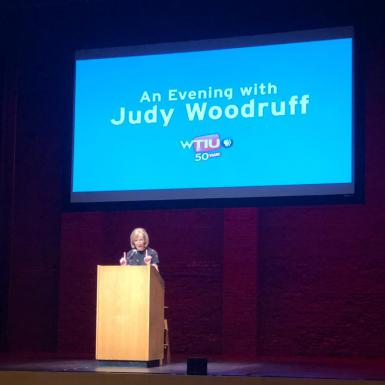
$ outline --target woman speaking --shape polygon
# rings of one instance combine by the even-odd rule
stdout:
[[[130,240],[131,248],[128,252],[123,252],[123,256],[120,260],[120,265],[143,265],[150,264],[158,270],[159,259],[156,251],[148,246],[149,244],[149,238],[148,234],[144,228],[135,228],[132,232],[130,236]]]

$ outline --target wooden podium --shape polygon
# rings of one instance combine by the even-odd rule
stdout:
[[[159,273],[155,268],[149,265],[143,266],[97,266],[97,305],[96,328],[96,360],[116,360],[139,361],[144,363],[148,366],[156,366],[163,360],[164,350],[164,282]]]

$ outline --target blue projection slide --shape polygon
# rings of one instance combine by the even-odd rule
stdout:
[[[207,188],[222,188],[341,184],[352,184],[353,155],[352,86],[352,38],[339,38],[324,40],[233,48],[108,58],[76,60],[76,73],[72,192],[168,190]]]

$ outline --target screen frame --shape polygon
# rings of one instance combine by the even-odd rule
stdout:
[[[337,204],[349,204],[364,203],[364,118],[363,93],[364,89],[362,43],[357,35],[356,29],[351,26],[324,28],[264,35],[242,36],[226,38],[139,45],[135,46],[77,50],[74,57],[73,110],[72,143],[71,148],[71,188],[69,194],[69,206],[71,210],[130,209],[167,208],[212,207],[243,207],[248,206],[261,207],[265,206]],[[259,195],[265,190],[272,190],[275,186],[244,188],[245,196],[231,197],[231,188],[226,188],[227,193],[220,198],[216,196],[201,198],[199,196],[200,189],[185,189],[190,194],[187,199],[169,194],[168,199],[153,199],[154,190],[141,191],[145,199],[139,200],[126,200],[127,191],[115,191],[75,193],[77,198],[73,200],[73,192],[75,113],[76,60],[171,53],[210,50],[214,49],[246,47],[250,46],[279,44],[299,41],[301,42],[333,39],[345,37],[352,38],[352,87],[352,95],[353,99],[352,108],[352,171],[354,191],[348,194],[341,194],[337,192],[341,184],[334,185],[336,194],[320,194],[321,190],[320,185],[306,185],[279,186],[279,192],[270,191],[268,196]],[[257,192],[257,196],[247,196],[247,190]],[[302,195],[292,195],[299,187],[302,191]],[[101,195],[106,200],[100,200]],[[318,193],[313,189],[316,186]]]

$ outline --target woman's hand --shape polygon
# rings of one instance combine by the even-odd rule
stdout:
[[[123,266],[127,265],[127,253],[125,252],[123,252],[123,256],[120,260],[120,262],[119,260],[121,266]]]
[[[146,249],[146,254],[144,258],[144,261],[147,265],[151,263],[152,257],[150,254],[149,256],[147,251]]]

